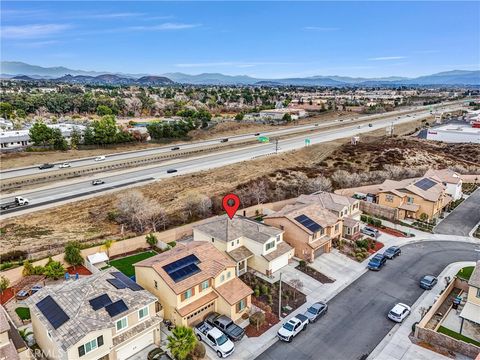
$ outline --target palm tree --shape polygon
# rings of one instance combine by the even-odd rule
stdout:
[[[33,331],[32,333],[29,328],[23,328],[25,329],[21,329],[18,331],[20,335],[26,344],[27,342],[28,344],[28,337],[32,335],[33,335]]]
[[[116,240],[111,239],[110,240],[106,240],[102,246],[102,249],[105,249],[107,253],[107,256],[110,257],[109,252],[109,250],[115,241]]]
[[[176,326],[172,331],[172,335],[168,336],[168,344],[167,346],[176,360],[185,360],[188,356],[194,349],[197,342],[193,329],[189,327],[183,326]]]

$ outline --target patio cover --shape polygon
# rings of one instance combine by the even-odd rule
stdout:
[[[480,305],[477,305],[471,302],[467,301],[463,308],[461,314],[460,312],[460,317],[473,322],[480,325]]]
[[[109,259],[106,253],[104,252],[101,252],[97,253],[90,255],[87,256],[88,262],[92,264],[93,265],[100,263],[107,262]]]

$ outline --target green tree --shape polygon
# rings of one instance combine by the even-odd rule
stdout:
[[[292,118],[290,114],[289,113],[285,113],[282,118],[282,120],[288,123],[292,121]]]
[[[98,116],[112,115],[113,113],[112,109],[105,105],[98,105],[97,108],[96,112]]]
[[[108,258],[110,256],[109,253],[109,251],[115,241],[116,240],[110,239],[108,240],[106,240],[102,246],[102,248],[106,250]]]
[[[81,141],[81,133],[76,129],[78,128],[73,128],[73,129],[70,135],[71,140],[70,141],[70,147],[75,150],[77,149]]]
[[[172,335],[168,336],[167,340],[168,342],[167,346],[176,360],[185,360],[194,349],[197,342],[193,329],[189,327],[183,326],[176,326],[172,331]]]
[[[60,129],[52,129],[52,135],[51,142],[53,146],[54,149],[57,150],[66,151],[68,148],[68,144],[66,140],[63,136]]]
[[[47,278],[51,278],[55,280],[59,279],[60,278],[65,275],[65,270],[63,266],[60,262],[51,260],[44,268],[44,274]]]
[[[157,240],[156,236],[152,233],[150,233],[146,235],[146,241],[150,246],[152,248],[157,245]]]
[[[3,294],[3,291],[7,289],[10,285],[10,280],[4,276],[2,276],[4,275],[0,276],[0,293]]]
[[[26,112],[22,109],[17,109],[15,112],[16,117],[19,118],[23,119],[26,118]]]
[[[22,273],[23,276],[28,276],[33,274],[34,270],[34,268],[32,264],[29,260],[25,260],[23,264],[23,268]]]
[[[81,252],[80,247],[78,242],[71,241],[66,244],[64,252],[64,260],[69,264],[75,268],[75,267],[83,264],[84,260],[81,254]]]
[[[45,146],[50,145],[53,138],[53,133],[52,129],[48,127],[45,123],[38,121],[33,124],[34,125],[30,128],[29,133],[30,138],[33,142],[35,146],[36,144],[37,146],[41,145]]]
[[[84,144],[89,145],[91,145],[95,143],[95,139],[92,127],[88,126],[87,126],[84,132]]]
[[[235,116],[235,120],[239,121],[243,120],[244,116],[244,115],[241,111],[239,114],[238,112]]]
[[[6,102],[0,102],[0,116],[5,117],[3,118],[9,119],[12,117],[13,113],[13,107],[10,103]]]

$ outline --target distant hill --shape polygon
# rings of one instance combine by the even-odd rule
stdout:
[[[128,74],[78,70],[74,70],[63,67],[44,67],[13,61],[1,61],[1,78],[15,78],[19,80],[49,79],[53,81],[86,84],[134,84],[150,86],[155,85],[167,85],[175,83],[198,85],[248,85],[271,86],[291,85],[298,86],[390,86],[413,85],[425,86],[432,85],[438,86],[445,85],[480,85],[480,71],[455,70],[413,78],[398,77],[394,76],[389,77],[375,78],[352,77],[335,75],[329,76],[318,76],[276,79],[267,79],[255,78],[245,75],[226,75],[219,73],[205,73],[193,75],[177,72],[164,74],[159,76],[148,74]]]

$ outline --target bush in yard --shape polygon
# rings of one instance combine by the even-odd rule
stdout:
[[[198,341],[195,346],[191,354],[190,354],[193,359],[201,359],[205,358],[206,354],[206,349],[203,343],[199,341]]]
[[[360,218],[361,222],[367,222],[368,218],[369,217],[365,215],[361,215]]]
[[[368,246],[368,240],[366,239],[362,239],[364,240],[358,240],[355,242],[358,247],[361,248],[367,248]]]
[[[148,233],[150,234],[147,234],[145,238],[146,238],[146,242],[149,244],[150,248],[152,248],[157,245],[157,239],[155,235],[152,233]]]
[[[267,295],[269,292],[269,290],[267,286],[265,285],[261,285],[260,290],[261,294],[263,295]]]
[[[197,339],[192,328],[184,326],[176,326],[172,331],[172,335],[167,337],[168,342],[167,347],[171,352],[174,358],[179,360],[183,360],[187,359],[188,355],[193,351],[197,342]]]
[[[65,270],[63,266],[60,262],[56,261],[51,261],[45,266],[44,271],[44,275],[49,278],[56,280],[64,276],[65,272]]]
[[[364,258],[363,255],[359,254],[357,255],[356,256],[356,260],[360,262],[363,261]]]
[[[64,252],[65,254],[63,259],[75,269],[75,267],[83,264],[84,260],[81,254],[80,248],[80,244],[77,242],[68,242],[66,246]]]
[[[259,297],[260,295],[260,290],[257,288],[255,288],[254,291],[254,295],[255,297]]]
[[[250,323],[251,324],[256,327],[256,328],[258,332],[259,327],[263,325],[265,321],[265,315],[263,312],[259,311],[251,315],[249,319]]]
[[[270,293],[267,297],[269,305],[272,306],[273,304],[272,294],[271,296]]]
[[[0,276],[0,293],[4,293],[2,292],[7,289],[10,285],[10,280],[4,276],[2,276],[4,275]]]
[[[303,267],[302,268],[306,266],[306,262],[304,260],[300,260],[299,263],[299,267]]]
[[[174,241],[170,241],[172,242],[168,242],[167,245],[168,245],[172,248],[176,246],[176,242]]]

